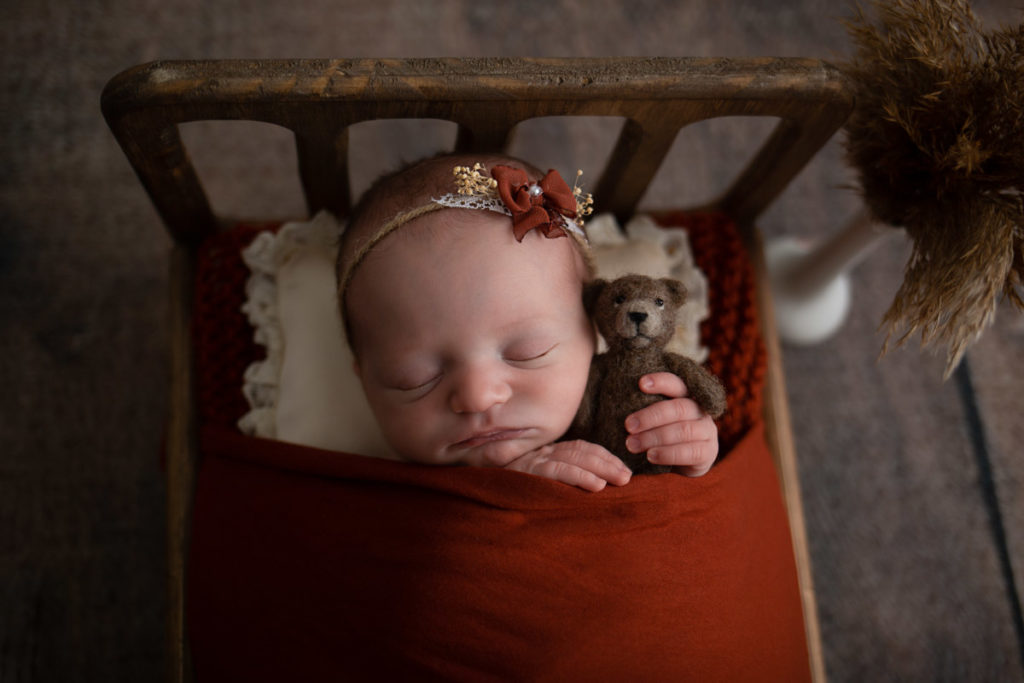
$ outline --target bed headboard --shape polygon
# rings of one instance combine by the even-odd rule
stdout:
[[[527,59],[523,58],[156,61],[124,71],[109,82],[102,95],[103,114],[176,241],[194,244],[219,225],[179,136],[177,124],[201,120],[253,120],[281,125],[294,133],[303,190],[310,214],[326,207],[342,217],[349,211],[348,127],[365,120],[405,118],[442,119],[458,124],[457,151],[504,151],[517,124],[530,118],[552,116],[620,116],[626,120],[594,192],[600,210],[630,216],[661,164],[680,129],[692,123],[720,116],[773,116],[781,119],[771,136],[725,192],[706,208],[724,210],[742,226],[749,226],[845,120],[853,103],[836,69],[820,60],[791,58],[634,58]]]

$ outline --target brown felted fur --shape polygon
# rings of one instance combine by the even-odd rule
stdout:
[[[610,282],[598,279],[588,284],[584,290],[585,306],[610,347],[606,353],[596,355],[592,364],[586,392],[572,431],[573,435],[603,446],[620,458],[634,473],[656,473],[669,471],[671,467],[651,464],[644,453],[632,454],[626,448],[627,432],[623,423],[628,415],[665,397],[641,392],[638,381],[645,374],[665,371],[678,375],[686,385],[689,396],[711,417],[719,417],[726,409],[725,391],[719,380],[691,359],[663,350],[675,331],[677,311],[686,299],[686,289],[679,281],[667,278],[658,279],[637,275],[628,275]]]

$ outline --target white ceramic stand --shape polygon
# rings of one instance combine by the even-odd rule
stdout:
[[[866,209],[862,209],[842,230],[820,244],[812,245],[804,241],[787,237],[771,240],[767,243],[765,256],[771,282],[777,326],[781,339],[790,344],[805,345],[816,344],[828,338],[842,326],[849,310],[851,298],[850,282],[847,273],[884,238],[894,231],[890,228],[873,223]]]

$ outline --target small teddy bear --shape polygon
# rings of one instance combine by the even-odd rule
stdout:
[[[658,473],[670,471],[671,467],[652,464],[643,453],[629,453],[625,444],[628,435],[624,423],[628,415],[665,397],[641,392],[638,379],[645,374],[664,371],[676,374],[686,385],[689,396],[709,415],[717,419],[726,409],[725,390],[720,381],[692,359],[663,350],[675,331],[677,310],[686,300],[686,289],[680,281],[668,278],[656,279],[640,275],[628,275],[609,282],[600,278],[586,285],[583,294],[585,307],[609,346],[608,351],[594,356],[585,394],[572,429],[572,435],[601,445],[620,458],[635,473]]]

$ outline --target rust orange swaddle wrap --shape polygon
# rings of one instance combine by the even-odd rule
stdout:
[[[188,593],[189,631],[198,680],[491,680],[798,681],[808,678],[801,609],[785,514],[761,427],[756,427],[705,477],[692,479],[676,475],[637,477],[629,485],[593,494],[550,480],[503,469],[431,467],[346,455],[249,437],[214,427],[206,432],[197,494]]]

